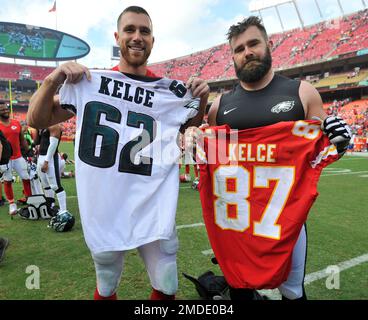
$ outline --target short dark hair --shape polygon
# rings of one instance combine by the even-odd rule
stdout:
[[[246,18],[242,21],[230,27],[227,33],[227,38],[229,42],[230,42],[232,38],[241,34],[246,31],[249,27],[254,26],[258,28],[261,32],[263,36],[267,42],[268,38],[267,32],[260,18],[256,16],[248,16],[250,17]]]
[[[125,13],[130,12],[136,13],[139,14],[144,14],[148,16],[151,22],[152,24],[152,22],[151,18],[148,13],[145,9],[139,6],[129,6],[123,11],[122,12],[119,16],[117,20],[117,29],[119,29],[119,26],[121,18]]]

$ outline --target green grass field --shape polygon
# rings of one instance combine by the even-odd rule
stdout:
[[[35,51],[31,47],[27,47],[25,51],[25,55],[28,57],[39,58],[51,58],[55,57],[56,50],[58,46],[59,41],[54,39],[45,39],[44,42],[43,48],[44,49]],[[4,54],[10,55],[14,55],[16,56],[19,49],[21,45],[18,43],[10,43],[9,41],[9,37],[8,35],[4,33],[0,33],[0,42],[3,46],[5,48],[5,52]]]
[[[71,232],[57,233],[47,227],[47,221],[25,221],[16,216],[12,221],[8,215],[8,206],[0,207],[0,235],[9,238],[10,242],[4,261],[0,265],[0,299],[92,299],[95,286],[95,277],[93,263],[83,238],[78,210],[75,183],[74,179],[62,179],[63,184],[68,196],[68,208],[76,217],[76,225]],[[319,183],[319,196],[310,213],[308,221],[308,249],[307,274],[320,271],[331,265],[336,265],[368,253],[368,226],[366,197],[368,193],[368,158],[346,156],[341,160],[328,167],[324,172]],[[220,269],[210,263],[211,255],[205,255],[201,252],[210,249],[204,226],[198,226],[178,229],[180,248],[178,254],[179,288],[177,298],[186,300],[199,299],[194,286],[180,274],[183,272],[197,276],[210,269],[220,275]],[[306,291],[309,299],[326,299],[330,300],[349,299],[368,299],[368,260],[366,256],[360,263],[351,265],[341,272],[339,289],[326,289],[326,277],[312,282],[306,285]],[[147,299],[151,290],[144,265],[135,249],[127,255],[122,279],[118,292],[119,299]],[[198,192],[190,189],[191,183],[181,184],[177,216],[177,226],[188,225],[203,222]],[[38,266],[40,273],[40,288],[31,290],[26,287],[27,278],[34,273],[26,273],[27,266]],[[72,156],[72,143],[63,143],[60,149]],[[16,196],[21,197],[21,183],[14,183]],[[67,172],[74,168],[67,166]]]

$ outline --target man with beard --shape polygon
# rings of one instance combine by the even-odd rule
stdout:
[[[322,100],[317,90],[307,82],[294,80],[275,74],[272,68],[272,62],[271,53],[272,43],[268,38],[265,28],[258,17],[251,16],[238,24],[231,26],[227,34],[232,54],[236,74],[240,82],[232,91],[219,96],[214,101],[209,111],[208,120],[210,126],[228,125],[230,128],[239,130],[259,127],[273,124],[283,121],[295,121],[317,117],[323,121],[322,128],[329,138],[336,146],[341,157],[345,153],[350,137],[349,128],[341,118],[335,117],[328,117],[323,110]],[[307,238],[305,224],[294,247],[292,257],[291,270],[287,279],[279,288],[284,300],[306,299],[304,284]],[[230,288],[230,295],[232,300],[255,299],[259,296],[255,290],[242,288]],[[197,139],[203,134],[196,128],[188,128],[186,133],[187,147],[196,142],[192,138]]]
[[[28,145],[25,139],[22,131],[22,127],[19,121],[9,118],[9,114],[10,114],[8,105],[4,102],[0,102],[0,129],[6,138],[10,143],[12,147],[13,153],[8,164],[0,166],[0,171],[2,172],[4,180],[4,189],[6,197],[9,203],[9,214],[14,216],[17,212],[17,206],[14,200],[14,195],[12,185],[13,177],[12,172],[13,168],[18,174],[22,180],[25,196],[28,197],[32,195],[29,175],[27,169],[27,164],[25,160],[22,156],[21,149],[28,150]]]
[[[178,285],[176,259],[178,244],[175,228],[175,217],[178,192],[178,167],[176,163],[160,163],[156,153],[143,155],[143,147],[135,151],[138,142],[145,142],[143,133],[150,138],[145,146],[165,144],[175,143],[179,129],[189,125],[197,126],[201,124],[209,93],[209,87],[202,79],[191,78],[185,87],[181,82],[157,77],[147,69],[147,61],[154,43],[151,18],[142,7],[133,6],[125,9],[118,18],[115,39],[121,50],[120,62],[112,71],[89,70],[85,66],[72,62],[61,65],[49,75],[31,99],[27,119],[30,126],[41,129],[66,120],[77,114],[77,125],[75,145],[76,179],[79,204],[84,235],[95,265],[97,283],[94,298],[100,300],[115,299],[127,250],[137,248],[145,264],[153,289],[150,298],[154,300],[174,300]],[[64,83],[59,95],[55,95],[59,86]],[[175,153],[180,154],[175,144]],[[172,139],[164,139],[168,135]]]

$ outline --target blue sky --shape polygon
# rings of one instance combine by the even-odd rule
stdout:
[[[91,47],[90,55],[78,61],[90,67],[110,67],[117,63],[111,61],[111,47],[115,44],[113,34],[116,28],[116,18],[123,9],[130,5],[139,5],[143,7],[150,13],[154,27],[155,44],[149,62],[157,62],[185,55],[226,42],[226,33],[229,26],[241,20],[250,14],[248,9],[251,0],[136,0],[57,0],[57,14],[47,12],[53,6],[53,0],[0,0],[0,21],[23,23],[50,28],[56,28],[56,14],[58,30],[74,35],[86,41]],[[317,22],[321,19],[314,0],[297,0],[297,4],[300,10],[305,25],[309,25]],[[285,29],[299,28],[298,16],[292,4],[285,4],[278,7]],[[273,33],[282,31],[275,9],[267,9],[262,11],[262,16],[268,33]],[[324,19],[330,19],[341,15],[337,0],[318,0]],[[363,9],[363,0],[340,0],[343,10],[347,14]],[[24,63],[27,61],[17,60],[17,63]],[[367,6],[368,0],[364,0]]]

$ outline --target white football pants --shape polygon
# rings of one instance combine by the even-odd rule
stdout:
[[[158,240],[144,245],[137,248],[140,255],[144,262],[152,287],[157,290],[167,295],[172,295],[176,293],[178,286],[178,280],[176,259],[176,255],[178,248],[178,240],[176,230],[169,240]],[[124,264],[124,260],[126,251],[107,251],[109,252],[92,253],[92,257],[94,261],[96,273],[97,287],[99,294],[104,297],[108,297],[114,294],[118,287],[120,282]]]
[[[292,255],[292,263],[290,272],[288,277],[286,281],[280,285],[279,290],[282,295],[288,299],[292,300],[303,297],[304,288],[305,266],[306,262],[307,244],[307,238],[305,225],[304,224],[301,230],[297,241],[294,247]]]

